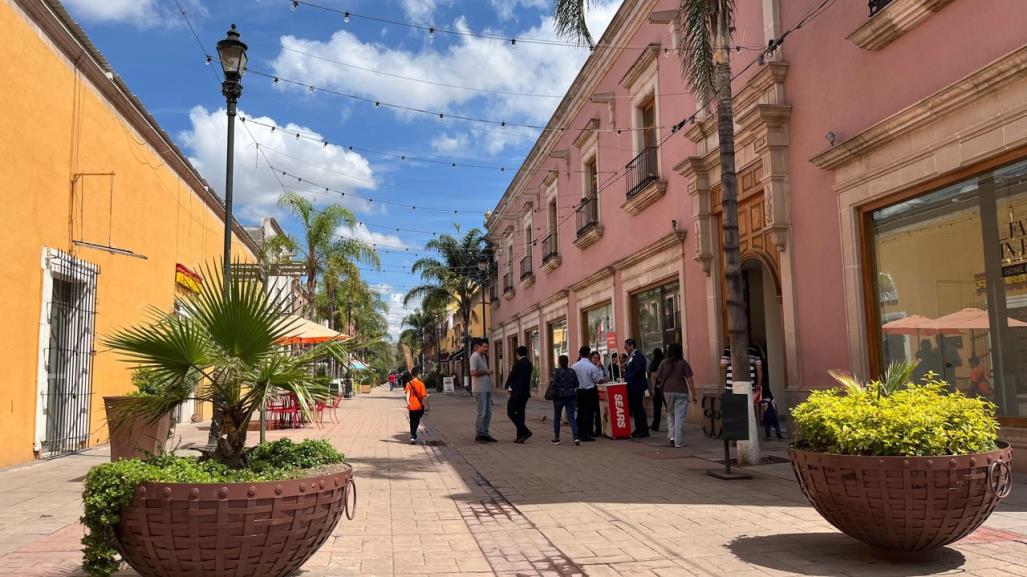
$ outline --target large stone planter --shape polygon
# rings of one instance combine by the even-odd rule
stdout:
[[[1000,442],[998,450],[982,454],[928,457],[880,457],[825,454],[789,448],[791,463],[803,493],[818,512],[829,522],[847,535],[879,548],[906,551],[921,551],[941,547],[965,537],[978,528],[991,514],[1001,499],[1008,495],[1012,485],[1012,451],[1008,444]]]
[[[144,577],[222,577],[232,575],[251,577],[284,577],[291,574],[312,556],[331,534],[344,513],[352,515],[356,497],[351,468],[345,465],[332,472],[301,479],[254,483],[196,484],[143,483],[137,489],[133,501],[124,509],[116,531],[119,551],[127,563]]]
[[[171,412],[157,420],[135,418],[123,423],[116,427],[112,424],[114,420],[114,411],[119,403],[131,397],[116,396],[103,398],[108,424],[108,430],[110,441],[111,461],[134,458],[143,459],[163,454],[172,426],[172,417]]]

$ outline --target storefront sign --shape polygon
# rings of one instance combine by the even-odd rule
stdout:
[[[616,332],[612,331],[606,333],[606,342],[608,350],[612,350],[616,349],[617,345],[617,341]]]
[[[455,392],[455,388],[454,377],[450,376],[446,377],[443,377],[443,392],[447,394],[451,394]]]
[[[1001,255],[1003,262],[1014,262],[1023,261],[1027,255],[1027,221],[1023,220],[1015,220],[1007,224],[1008,237],[1000,239]]]
[[[607,436],[615,439],[629,437],[631,432],[626,384],[605,384],[599,386],[600,396],[600,408],[603,426],[603,433]]]
[[[202,282],[202,277],[181,264],[176,264],[176,269],[175,280],[177,285],[193,293],[199,293]]]

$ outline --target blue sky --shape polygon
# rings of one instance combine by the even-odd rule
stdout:
[[[383,271],[363,273],[390,301],[389,321],[394,336],[410,307],[402,306],[402,295],[419,280],[407,271],[432,232],[451,232],[457,222],[463,230],[482,225],[484,211],[495,206],[538,134],[538,130],[484,124],[389,108],[387,104],[513,123],[544,125],[586,58],[588,49],[526,43],[525,38],[556,38],[550,18],[552,0],[312,0],[293,8],[289,0],[179,0],[200,42],[194,37],[174,0],[64,0],[69,9],[110,62],[217,191],[223,190],[226,119],[223,99],[213,71],[220,72],[215,46],[233,22],[248,45],[249,68],[239,106],[241,115],[253,120],[236,131],[236,216],[246,225],[266,216],[275,216],[292,235],[299,232],[293,219],[276,206],[283,187],[303,193],[319,204],[337,202],[353,210],[361,224],[353,234],[382,248]],[[377,21],[372,18],[521,39],[520,43],[438,32],[432,38],[425,30]],[[621,1],[607,0],[589,12],[590,29],[598,37]],[[373,101],[363,102],[333,93],[345,93]],[[439,163],[415,161],[405,157],[436,159]],[[208,66],[204,61],[204,51],[216,59]],[[491,168],[463,167],[464,162]]]

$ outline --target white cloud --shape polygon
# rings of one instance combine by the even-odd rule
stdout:
[[[261,146],[261,150],[276,168],[336,190],[372,189],[376,187],[375,175],[368,160],[361,155],[331,144],[327,146],[309,139],[298,139],[279,130],[274,131],[251,122],[244,125],[238,118],[252,119],[240,109],[236,122],[234,198],[240,220],[256,220],[264,216],[283,214],[276,204],[282,192],[279,177],[289,189],[300,191],[317,203],[336,202],[355,211],[365,213],[378,212],[378,208],[365,201],[315,189],[310,185],[272,172],[258,152],[250,135],[250,131]],[[223,194],[226,165],[225,157],[227,117],[224,109],[209,111],[200,105],[190,111],[191,129],[181,133],[180,138],[194,166],[219,194]],[[313,129],[290,123],[281,124],[271,117],[258,117],[251,120],[319,137]]]
[[[466,36],[452,36],[450,42],[427,43],[418,51],[389,47],[377,42],[364,42],[347,30],[339,30],[325,41],[287,36],[280,37],[281,50],[273,62],[274,73],[281,77],[408,107],[540,125],[546,122],[559,102],[559,97],[546,98],[522,94],[563,95],[589,54],[586,50],[526,43],[513,46],[504,41]],[[521,142],[526,137],[509,128],[489,127],[445,119],[440,125],[487,141],[493,153],[514,142]],[[619,7],[620,0],[608,0],[589,11],[588,24],[596,37],[600,36]],[[517,34],[524,38],[558,39],[551,16],[544,16],[532,27]],[[381,75],[360,68],[455,86],[468,86],[502,93],[475,91]],[[396,114],[401,118],[427,118],[418,114],[377,110],[368,105],[369,113]],[[471,31],[462,17],[451,26],[457,30]],[[295,86],[279,83],[280,90],[296,90]]]
[[[402,0],[401,5],[407,20],[417,24],[427,24],[433,22],[433,16],[440,4],[447,5],[451,5],[452,1],[442,0],[441,2],[438,0]]]
[[[388,313],[388,323],[389,327],[388,332],[393,341],[397,341],[403,329],[402,324],[403,319],[420,307],[420,299],[416,299],[405,306],[403,303],[405,293],[394,292],[389,294],[388,301],[389,312]]]
[[[145,29],[161,25],[174,28],[185,25],[177,10],[157,0],[64,0],[63,3],[75,17],[91,22],[114,24],[128,24],[138,28]],[[183,5],[191,19],[206,17],[208,12],[199,0],[184,0]]]
[[[452,137],[447,133],[443,133],[432,139],[431,144],[433,150],[442,153],[451,154],[465,152],[468,147],[468,135],[464,132]]]
[[[336,231],[336,234],[344,238],[351,238],[368,243],[373,244],[378,248],[403,250],[410,247],[396,235],[386,234],[369,230],[367,226],[361,223],[357,223],[355,227],[351,228],[343,226]]]
[[[489,0],[490,5],[494,8],[497,14],[501,20],[508,21],[514,19],[514,11],[522,7],[527,8],[543,9],[551,6],[551,0]]]

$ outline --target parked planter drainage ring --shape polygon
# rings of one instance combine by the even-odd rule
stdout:
[[[880,457],[841,455],[811,452],[789,448],[793,469],[804,495],[824,518],[844,533],[878,548],[907,551],[921,551],[941,547],[967,536],[984,522],[1002,499],[1010,494],[1012,483],[1012,451],[1008,443],[1000,442],[997,450],[981,454],[927,457]]]
[[[119,550],[126,562],[144,577],[220,577],[228,575],[245,575],[249,577],[284,577],[291,574],[307,561],[328,538],[344,514],[351,517],[355,510],[356,492],[348,488],[352,483],[352,468],[344,465],[333,471],[308,478],[254,483],[201,484],[173,483],[143,483],[137,488],[133,501],[123,509],[121,522],[115,527]],[[347,495],[353,494],[351,505]]]

